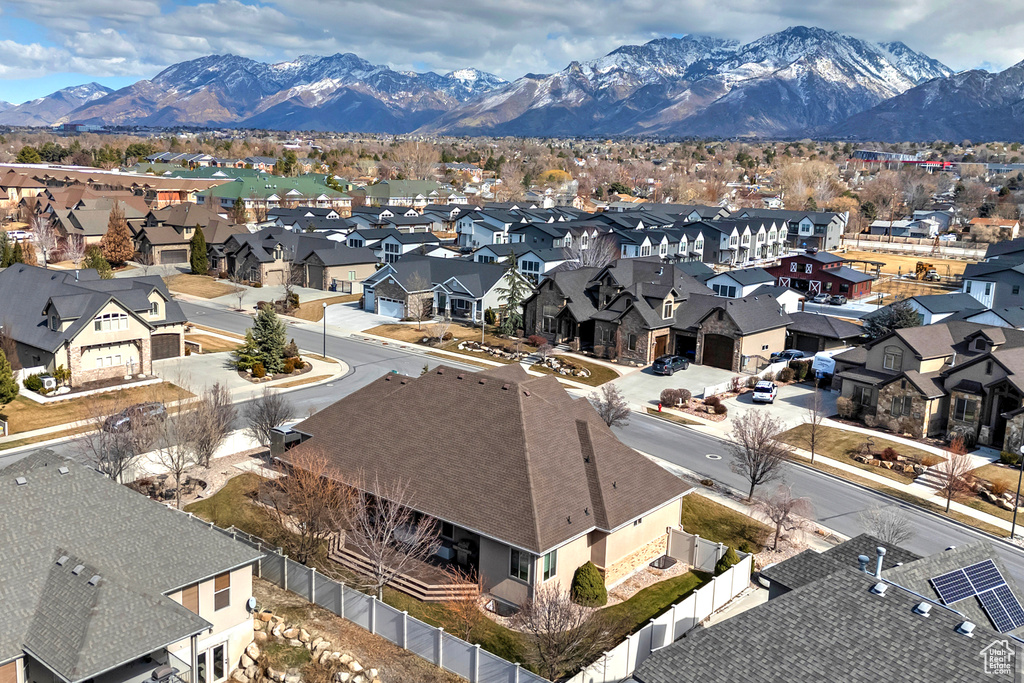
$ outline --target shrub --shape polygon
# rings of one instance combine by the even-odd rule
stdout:
[[[837,400],[837,411],[840,416],[848,419],[854,417],[856,410],[856,406],[852,399],[845,397],[839,397]]]
[[[218,274],[218,278],[226,280],[230,278],[230,276],[227,271],[221,270]]]
[[[449,341],[453,339],[454,335],[450,332],[445,332],[443,335],[442,340],[445,341]]]
[[[719,405],[721,401],[718,396],[712,396],[704,399],[704,404],[708,406],[712,406],[713,407]]]
[[[262,378],[266,376],[266,372],[265,368],[262,363],[258,362],[252,366],[252,373],[253,377],[258,378]]]
[[[295,370],[294,360],[291,358],[286,358],[283,363],[283,367],[282,371],[287,374],[292,374]]]
[[[690,391],[686,389],[678,389],[677,392],[679,403],[683,406],[688,406],[692,396]]]
[[[285,345],[283,354],[287,358],[293,358],[299,356],[299,351],[297,345],[293,339],[291,339],[288,344]]]
[[[993,481],[991,485],[991,492],[996,496],[1001,497],[1008,492],[1009,488],[1005,482],[999,481]]]
[[[729,547],[723,555],[717,562],[715,566],[714,572],[716,576],[722,574],[734,565],[739,563],[740,559],[733,548]]]
[[[44,396],[50,394],[52,390],[44,387],[44,388],[39,389],[38,393]]]
[[[299,308],[298,307],[300,303],[298,293],[292,292],[287,298],[286,305],[289,309]]]
[[[807,376],[810,370],[811,364],[809,361],[794,361],[789,366],[794,372],[794,374],[796,381],[803,381]]]
[[[1001,451],[999,458],[1001,463],[1010,466],[1017,466],[1020,462],[1020,454],[1007,451]]]
[[[39,393],[43,388],[43,382],[39,373],[33,374],[25,378],[24,385],[27,390],[33,391]]]
[[[920,464],[925,467],[932,467],[938,464],[943,461],[941,457],[934,455],[924,455],[920,460]]]
[[[678,403],[679,397],[678,390],[669,388],[665,388],[660,395],[660,404],[667,406],[674,406]]]
[[[879,419],[873,415],[865,415],[863,419],[865,425],[871,428],[877,427],[879,423]]]
[[[602,575],[592,562],[588,561],[576,569],[571,586],[571,595],[573,600],[581,605],[589,607],[601,607],[607,603],[607,592]]]
[[[490,308],[485,309],[484,318],[485,324],[490,325],[496,324],[496,316],[495,312]]]
[[[898,459],[898,453],[891,447],[887,447],[880,453],[880,460],[888,462],[896,462]]]
[[[546,338],[540,335],[530,335],[527,339],[527,343],[530,345],[538,348],[548,343]]]
[[[753,548],[748,541],[743,540],[740,544],[738,550],[747,554],[754,552]]]
[[[788,383],[794,380],[794,371],[791,367],[786,367],[778,372],[776,378],[778,382],[783,383]]]
[[[295,370],[302,370],[306,366],[306,362],[299,357],[296,357],[291,359]]]
[[[701,479],[700,481],[701,485],[706,486],[704,487],[712,488],[715,486],[715,482],[711,479]]]
[[[750,389],[755,388],[757,383],[760,381],[760,377],[755,375],[748,378],[746,383],[746,387]]]
[[[728,410],[726,405],[719,403],[714,406],[714,411],[716,415],[726,415]]]

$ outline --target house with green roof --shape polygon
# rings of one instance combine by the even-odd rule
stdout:
[[[450,187],[431,180],[386,180],[353,190],[351,194],[364,197],[366,206],[409,206],[421,211],[429,204],[445,204],[452,203],[463,204],[467,202],[465,195]]]
[[[197,194],[196,200],[199,205],[210,205],[220,213],[231,213],[236,201],[241,200],[246,209],[250,222],[265,217],[268,210],[276,208],[292,208],[301,206],[334,209],[343,218],[351,215],[352,198],[347,194],[325,185],[325,175],[313,174],[290,177],[277,176],[264,173],[245,175],[236,172],[245,169],[217,169],[237,176],[231,181]]]

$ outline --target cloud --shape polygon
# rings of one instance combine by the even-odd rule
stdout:
[[[173,0],[74,0],[7,0],[3,7],[4,16],[36,27],[26,35],[0,25],[0,79],[30,78],[61,71],[96,76],[150,77],[172,63],[215,53],[231,53],[268,61],[289,60],[300,54],[356,53],[370,61],[404,69],[425,65],[437,71],[473,66],[513,79],[527,72],[552,72],[572,61],[597,58],[623,44],[644,42],[660,36],[699,33],[747,41],[792,25],[817,25],[873,41],[900,40],[958,70],[985,64],[1003,68],[1024,58],[1019,36],[1024,26],[1024,3],[990,0],[961,3],[920,0],[818,0],[677,0],[669,4],[659,0],[483,0],[456,4],[448,0],[262,0],[200,0],[181,5]]]

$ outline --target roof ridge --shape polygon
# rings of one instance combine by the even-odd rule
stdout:
[[[523,454],[525,465],[525,474],[528,482],[527,494],[529,498],[529,508],[532,514],[531,526],[534,537],[534,547],[542,547],[541,539],[540,518],[535,494],[533,465],[530,452],[529,441],[526,430],[525,409],[523,402],[526,392],[517,386],[516,404],[518,408],[520,419],[517,421],[523,444]],[[535,396],[530,393],[530,397]]]

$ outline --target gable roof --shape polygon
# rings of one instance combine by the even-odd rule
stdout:
[[[864,331],[862,326],[831,316],[801,311],[789,314],[791,319],[789,331],[813,335],[831,339],[843,340],[862,336]]]
[[[685,494],[690,488],[674,476],[618,441],[587,400],[573,400],[553,376],[532,377],[515,364],[474,373],[443,366],[416,378],[388,374],[298,424],[295,429],[312,437],[288,453],[297,454],[303,449],[321,449],[337,476],[348,479],[359,474],[379,477],[384,484],[402,480],[412,485],[411,505],[419,511],[539,555],[595,528],[610,531]],[[488,446],[484,448],[462,434],[463,424],[488,424]],[[402,406],[403,417],[382,431],[378,422],[364,419],[367,414],[387,415],[397,406]]]
[[[752,285],[760,283],[774,283],[775,278],[764,269],[763,268],[745,268],[727,271],[719,274],[719,276],[729,277],[742,286]]]
[[[967,310],[985,310],[985,306],[971,295],[959,292],[954,292],[946,294],[924,295],[913,297],[910,299],[932,313],[949,313]]]
[[[261,553],[108,479],[95,471],[44,449],[0,470],[0,520],[0,546],[18,551],[0,553],[0,593],[4,607],[0,614],[0,662],[27,651],[69,682],[80,681],[210,628],[210,624],[166,596],[173,591],[256,561]],[[168,552],[167,539],[174,539],[174,552]],[[16,485],[15,477],[25,477],[27,484]],[[95,587],[88,583],[95,575],[100,577]],[[86,567],[75,574],[72,570],[80,564]]]
[[[447,282],[454,278],[473,296],[477,298],[482,297],[496,285],[504,276],[508,266],[497,263],[483,263],[456,258],[439,258],[416,254],[408,254],[386,266],[367,279],[364,284],[373,284],[387,277],[392,277],[407,291],[412,291],[413,284],[418,278],[432,287]]]

